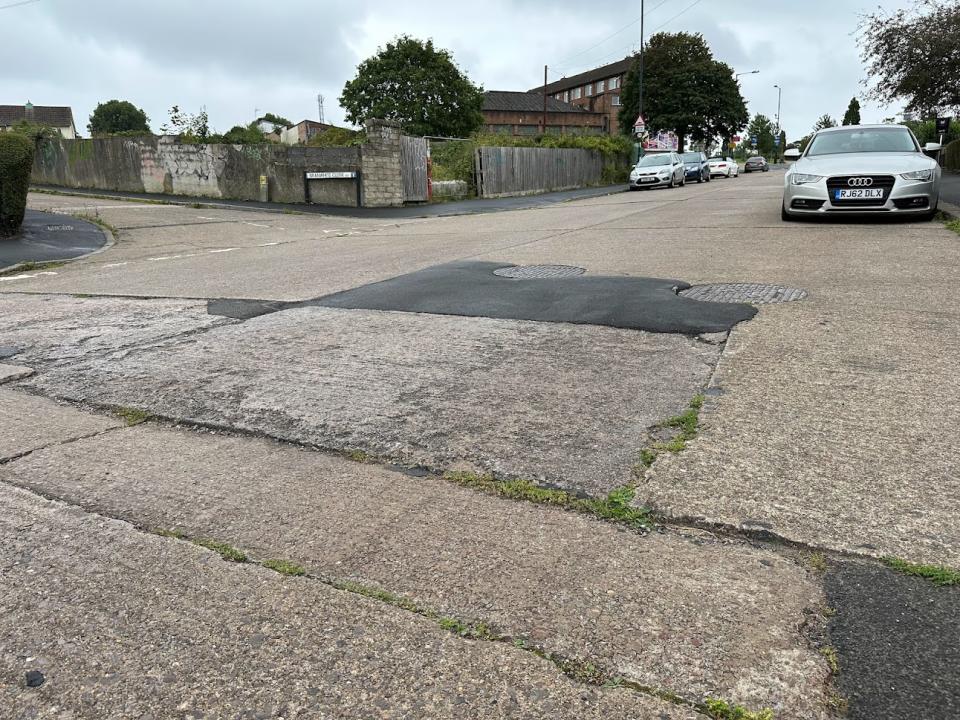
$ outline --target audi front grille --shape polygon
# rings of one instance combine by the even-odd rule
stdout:
[[[831,177],[826,181],[831,205],[837,207],[879,207],[885,205],[895,184],[895,178],[891,175],[851,175]],[[850,189],[857,188],[883,189],[883,198],[849,199],[839,200],[835,199],[835,191],[839,189]],[[850,184],[852,179],[855,184]]]

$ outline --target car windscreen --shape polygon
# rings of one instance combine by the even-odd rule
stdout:
[[[712,162],[725,162],[726,158],[722,156],[714,156],[710,158],[711,163]]]
[[[670,155],[649,155],[644,157],[637,163],[637,167],[646,167],[666,165],[670,165],[672,161]]]
[[[863,128],[857,129],[835,131],[817,134],[811,142],[806,156],[816,156],[832,154],[875,152],[915,152],[919,150],[910,133],[906,128]]]
[[[692,152],[690,153],[684,153],[680,156],[685,162],[692,163],[696,163],[701,161],[701,156],[699,152]]]

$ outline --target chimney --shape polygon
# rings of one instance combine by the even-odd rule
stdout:
[[[25,120],[33,120],[34,116],[34,106],[29,100],[24,107],[25,111]]]

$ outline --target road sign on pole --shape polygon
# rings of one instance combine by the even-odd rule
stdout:
[[[633,127],[635,135],[639,136],[643,135],[646,131],[645,121],[641,113],[637,119]]]

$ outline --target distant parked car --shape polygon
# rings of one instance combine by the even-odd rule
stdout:
[[[765,158],[761,156],[752,156],[746,160],[744,167],[744,172],[747,173],[756,171],[769,172],[769,165]]]
[[[697,181],[698,183],[709,182],[711,178],[711,174],[708,160],[704,153],[700,152],[687,152],[679,155],[685,164],[685,179],[691,181]]]
[[[671,188],[685,185],[686,180],[684,163],[676,152],[667,152],[665,153],[649,154],[640,159],[631,172],[629,188],[633,190],[637,189],[664,186]]]
[[[708,161],[711,177],[715,176],[731,178],[739,176],[739,166],[733,158],[722,156],[713,156]]]

